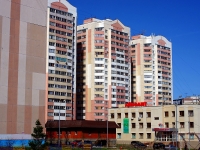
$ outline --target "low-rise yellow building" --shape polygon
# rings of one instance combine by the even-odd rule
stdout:
[[[177,140],[180,147],[184,147],[186,143],[188,147],[195,148],[200,146],[200,143],[198,137],[200,137],[200,105],[177,105],[177,129],[176,131],[176,105],[153,106],[139,107],[128,107],[130,108],[124,106],[117,108],[113,108],[109,109],[109,121],[114,121],[121,127],[116,129],[117,144],[130,144],[132,140],[151,143],[158,141],[168,144],[171,143],[171,144],[176,143],[176,135],[177,133]],[[178,129],[178,135],[177,132]]]

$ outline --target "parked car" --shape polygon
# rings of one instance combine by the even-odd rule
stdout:
[[[153,149],[156,150],[156,149],[165,150],[165,145],[162,143],[154,143],[153,145]]]
[[[88,140],[84,140],[84,144],[92,144],[92,141]]]
[[[134,148],[139,149],[146,149],[147,147],[147,146],[139,141],[132,141],[131,144]]]
[[[176,150],[176,147],[172,145],[165,145],[165,150]]]
[[[99,147],[106,146],[107,145],[107,141],[105,140],[96,140],[94,144],[94,146]]]
[[[73,140],[75,141],[71,142],[72,147],[83,147],[83,144],[81,140]]]

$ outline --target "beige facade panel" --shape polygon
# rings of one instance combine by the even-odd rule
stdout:
[[[45,67],[42,67],[43,61],[40,65],[36,65],[41,61],[35,57],[45,60],[46,38],[45,26],[46,24],[46,8],[40,9],[42,12],[38,17],[44,16],[43,20],[38,20],[45,23],[43,27],[38,23],[34,22],[37,20],[32,20],[32,24],[27,25],[28,19],[33,18],[33,14],[29,15],[29,11],[37,11],[35,6],[41,6],[38,4],[34,5],[30,8],[25,5],[22,6],[21,4],[24,0],[8,1],[1,0],[0,13],[0,27],[0,31],[1,60],[0,64],[1,64],[0,74],[1,80],[1,86],[0,90],[2,98],[0,104],[2,107],[2,103],[7,104],[6,109],[1,109],[2,113],[8,118],[1,123],[2,130],[0,134],[5,133],[22,133],[22,132],[30,134],[32,132],[32,128],[35,122],[35,118],[32,118],[31,115],[26,116],[29,113],[30,109],[24,109],[27,107],[26,105],[32,106],[32,101],[37,101],[40,99],[37,93],[32,100],[33,88],[38,88],[38,93],[40,89],[45,90],[45,87],[42,88],[38,87],[32,87],[32,82],[36,83],[42,77],[36,79],[31,75],[35,72],[45,76]],[[25,119],[32,120],[30,121],[34,123],[25,123]],[[46,105],[45,104],[45,100],[41,99],[42,106]],[[40,118],[43,125],[44,123],[44,118]],[[27,0],[23,2],[31,3],[31,0]],[[32,30],[31,26],[37,30]],[[38,33],[38,37],[33,36]],[[27,13],[23,10],[27,9]],[[27,16],[27,19],[22,18]],[[39,30],[43,28],[45,30]],[[38,114],[37,118],[40,116]],[[26,130],[29,128],[31,130]],[[41,2],[44,3],[45,1]]]
[[[30,23],[36,24],[42,26],[46,26],[47,23],[46,22],[47,18],[46,20],[47,3],[47,0],[39,1],[23,0],[20,1],[21,5],[21,14],[20,19],[23,21]]]

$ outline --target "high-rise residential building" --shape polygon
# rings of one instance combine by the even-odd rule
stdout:
[[[156,105],[168,104],[172,102],[172,94],[173,96],[172,90],[173,86],[172,81],[172,46],[171,42],[166,39],[165,37],[161,36],[153,36],[155,35],[150,36],[136,35],[138,36],[133,36],[130,42],[132,68],[131,79],[132,84],[131,85],[131,99],[135,102],[147,102],[148,105]]]
[[[75,118],[75,112],[72,111],[75,106],[76,92],[76,67],[76,16],[77,18],[76,8],[64,0],[9,0],[0,0],[0,83],[0,93],[1,97],[0,102],[0,138],[5,138],[5,135],[23,134],[23,135],[32,133],[33,128],[37,119],[44,125],[47,120],[70,120]]]
[[[129,81],[130,75],[129,50],[130,28],[125,26],[118,20],[112,20],[108,19],[104,20],[95,19],[95,18],[86,19],[83,24],[77,27],[77,104],[77,119],[95,120],[102,121],[107,119],[108,108],[116,107],[120,104],[123,104],[130,101],[130,79]]]
[[[5,134],[9,135],[12,134],[22,134],[20,133],[28,134],[32,133],[33,128],[37,119],[44,125],[45,121],[45,115],[46,77],[46,38],[47,34],[46,29],[47,0],[41,0],[37,1],[33,0],[0,0],[0,97],[0,138],[5,138]]]
[[[47,40],[48,38],[47,47],[47,60],[46,64],[47,80],[48,95],[47,96],[47,110],[46,114],[47,116],[47,120],[72,120],[76,117],[75,112],[76,86],[76,31],[77,11],[75,7],[65,0],[48,0],[47,31]]]

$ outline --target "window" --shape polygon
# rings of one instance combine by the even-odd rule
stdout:
[[[147,128],[151,128],[151,123],[147,123]]]
[[[146,116],[148,117],[146,118],[150,118],[151,116],[151,112],[147,112]]]
[[[139,112],[139,117],[142,118],[143,118],[143,112]]]
[[[169,117],[169,115],[168,111],[165,111],[165,117]]]
[[[189,138],[190,140],[194,140],[194,134],[189,134]]]
[[[193,117],[194,115],[194,114],[193,110],[188,110],[188,115],[189,117]]]
[[[135,113],[132,113],[132,118],[135,118],[136,117]]]
[[[132,123],[132,128],[136,128],[136,124],[134,123]]]
[[[154,117],[154,120],[159,120],[159,117]]]
[[[172,117],[175,117],[175,111],[172,111]]]
[[[143,139],[143,133],[139,133],[139,139]]]
[[[184,128],[184,122],[180,122],[180,128]]]
[[[169,123],[167,122],[165,122],[165,128],[169,128]]]
[[[136,139],[136,133],[132,133],[132,139]]]
[[[185,139],[185,134],[182,134],[181,132],[180,137],[181,140]]]
[[[114,113],[111,113],[111,119],[114,119]]]
[[[120,119],[121,117],[121,113],[117,113],[117,118]]]
[[[53,112],[48,112],[48,116],[53,116]]]
[[[120,139],[121,139],[121,133],[117,133],[117,138]]]
[[[121,123],[117,123],[119,127],[120,129],[121,127]]]
[[[125,113],[125,118],[128,118],[128,113]]]
[[[189,122],[189,126],[190,128],[194,128],[194,122]]]
[[[147,133],[147,139],[151,139],[151,133]]]
[[[139,123],[139,127],[140,129],[143,128],[143,123]]]
[[[179,113],[180,117],[184,117],[184,111],[179,111]]]
[[[172,127],[175,128],[175,122],[172,122]]]
[[[95,31],[102,31],[103,29],[103,27],[98,27],[100,28],[95,28]]]

